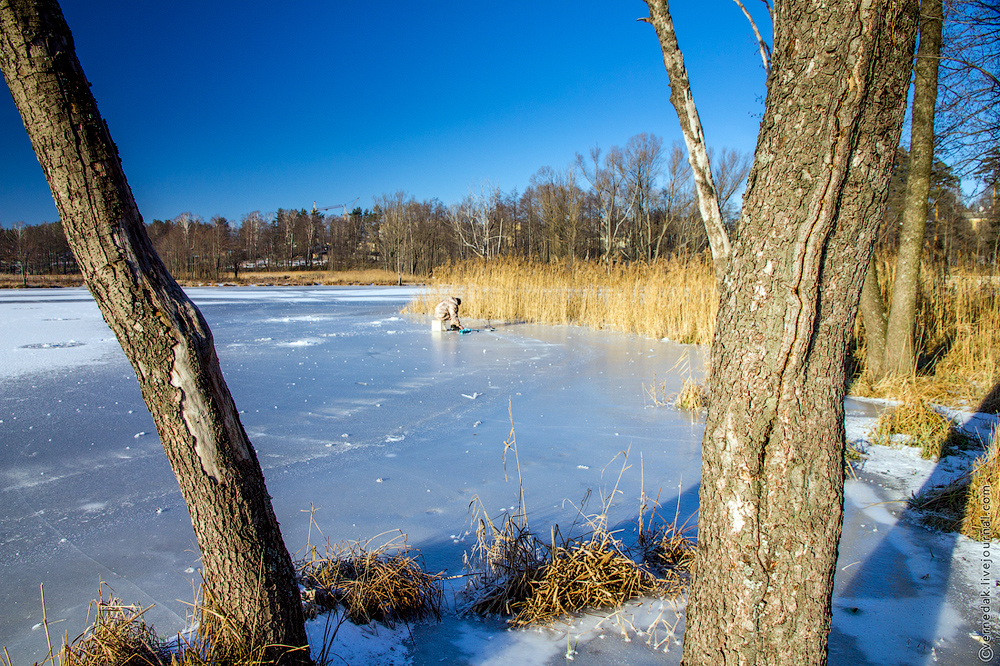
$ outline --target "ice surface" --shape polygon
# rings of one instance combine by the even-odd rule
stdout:
[[[470,543],[469,504],[477,497],[492,515],[517,505],[517,472],[509,458],[505,482],[502,455],[513,421],[530,522],[538,532],[571,524],[584,497],[593,490],[589,513],[609,494],[628,450],[628,464],[609,519],[629,539],[643,479],[646,492],[685,518],[696,509],[702,424],[679,411],[647,406],[643,386],[668,379],[667,391],[680,389],[675,363],[685,353],[701,368],[698,348],[577,328],[511,324],[467,335],[429,332],[428,319],[398,314],[414,289],[337,287],[190,288],[213,331],[225,377],[260,458],[286,542],[293,553],[306,544],[313,514],[312,541],[363,540],[393,529],[404,531],[430,570],[457,574]],[[78,634],[101,579],[128,603],[156,604],[147,616],[162,635],[180,630],[197,576],[198,554],[189,518],[129,365],[85,289],[0,291],[0,544],[0,641],[20,665],[45,656],[38,585],[44,582],[48,617],[57,636]],[[971,639],[978,557],[967,539],[930,533],[899,519],[901,504],[882,504],[946,471],[903,450],[872,454],[859,482],[849,481],[831,641],[831,664],[970,663],[980,645]],[[619,612],[584,616],[550,630],[507,631],[497,621],[464,619],[448,611],[443,622],[393,631],[342,626],[333,650],[351,663],[563,663],[569,654],[578,664],[678,663],[683,615],[645,599]],[[849,437],[860,439],[875,410],[871,404],[848,401]],[[890,481],[906,475],[906,487]]]

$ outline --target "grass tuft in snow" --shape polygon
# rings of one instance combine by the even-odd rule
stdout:
[[[987,453],[976,460],[971,473],[964,513],[964,519],[961,531],[968,537],[982,541],[996,538],[996,534],[992,529],[992,525],[1000,525],[1000,463],[1000,425],[995,425],[992,431]]]
[[[60,649],[54,653],[49,635],[49,625],[44,608],[44,590],[42,590],[43,624],[48,645],[48,656],[39,666],[265,666],[284,662],[288,653],[309,648],[293,648],[264,644],[254,639],[252,631],[245,631],[220,613],[210,599],[204,596],[204,587],[191,606],[193,632],[178,635],[175,642],[168,642],[157,636],[152,626],[146,624],[143,615],[151,608],[125,604],[114,596],[107,584],[101,583],[98,599],[91,602],[88,612],[88,621],[93,618],[84,632],[71,641],[66,636]],[[7,656],[3,666],[13,666]]]
[[[1000,487],[1000,425],[994,426],[986,452],[975,461],[971,470],[946,485],[935,486],[911,498],[907,505],[921,512],[920,521],[933,529],[958,532],[970,538],[981,541],[996,538],[991,526],[1000,522],[1000,504],[996,495]]]
[[[360,625],[379,622],[392,628],[398,620],[407,623],[431,617],[440,620],[443,595],[442,576],[425,572],[417,556],[406,544],[405,535],[401,534],[374,548],[372,544],[380,535],[364,542],[349,542],[333,546],[327,541],[323,553],[315,546],[308,546],[308,557],[298,565],[307,617],[342,606],[351,622]]]
[[[905,435],[899,441],[909,446],[919,448],[923,459],[939,459],[947,454],[952,447],[964,445],[963,437],[956,429],[953,422],[934,409],[926,398],[910,392],[899,405],[883,413],[879,418],[872,436],[872,444],[890,446],[897,441],[895,435]]]
[[[507,616],[512,627],[550,624],[562,616],[590,608],[614,608],[644,594],[672,598],[683,590],[687,579],[680,574],[681,568],[689,566],[693,545],[686,537],[678,538],[676,530],[662,530],[644,537],[640,526],[640,549],[656,562],[653,567],[639,562],[629,549],[608,530],[607,517],[618,487],[617,482],[597,515],[583,516],[587,532],[581,537],[563,536],[557,524],[551,528],[549,542],[544,541],[531,532],[528,523],[518,462],[519,504],[516,511],[495,521],[489,517],[481,501],[474,500],[477,543],[465,560],[466,569],[470,574],[465,611],[476,614]],[[505,469],[508,452],[518,461],[512,415],[512,428],[504,449]],[[618,480],[627,468],[627,452],[623,452],[624,460]]]

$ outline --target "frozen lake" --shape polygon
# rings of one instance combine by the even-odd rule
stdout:
[[[398,314],[416,290],[405,288],[314,287],[189,288],[211,326],[225,376],[259,456],[289,550],[294,553],[306,544],[311,506],[318,526],[332,542],[370,538],[385,531],[402,530],[423,554],[428,570],[460,574],[463,553],[471,548],[469,504],[477,496],[493,514],[517,504],[517,481],[504,482],[502,448],[511,428],[508,403],[513,413],[530,522],[543,534],[554,522],[568,528],[588,490],[595,491],[588,510],[599,507],[601,490],[612,488],[621,465],[617,453],[630,449],[629,464],[610,518],[613,525],[635,519],[643,475],[647,494],[660,497],[672,516],[679,493],[682,519],[695,510],[702,426],[677,410],[650,407],[642,386],[667,380],[667,391],[679,389],[678,360],[687,353],[692,368],[701,369],[700,351],[694,347],[576,328],[511,323],[468,335],[430,333],[429,319]],[[189,518],[130,367],[86,289],[0,291],[0,386],[0,581],[0,641],[19,665],[45,656],[39,584],[44,582],[47,614],[55,638],[83,629],[87,606],[103,580],[127,603],[156,604],[147,617],[162,635],[180,630],[197,580],[198,554]],[[451,648],[463,655],[461,639]]]

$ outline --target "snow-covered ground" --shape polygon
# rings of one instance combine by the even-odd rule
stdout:
[[[212,327],[224,372],[261,461],[287,545],[295,553],[307,542],[360,540],[401,529],[432,571],[461,574],[462,555],[471,548],[469,504],[476,498],[493,514],[517,505],[517,478],[505,482],[502,455],[513,417],[530,522],[542,534],[554,523],[570,526],[588,489],[595,492],[586,512],[594,512],[615,483],[626,450],[629,464],[608,518],[629,538],[641,491],[660,498],[665,512],[686,517],[696,510],[702,424],[675,409],[651,407],[643,387],[666,380],[668,392],[680,389],[679,367],[702,367],[698,348],[582,329],[509,323],[465,336],[431,333],[428,320],[398,315],[413,289],[337,287],[190,288]],[[155,606],[146,616],[162,635],[181,630],[197,579],[198,553],[186,511],[129,365],[85,289],[0,291],[0,609],[0,642],[20,666],[46,654],[38,585],[44,583],[47,616],[53,636],[74,635],[84,627],[87,606],[103,580],[126,602]],[[984,548],[968,539],[928,531],[901,519],[906,496],[957,471],[950,458],[938,465],[920,460],[914,450],[871,447],[858,480],[847,481],[845,528],[836,583],[830,664],[981,664],[980,592],[989,588],[994,622],[1000,596],[991,569],[984,573]],[[645,600],[617,611],[591,614],[554,629],[509,631],[498,621],[459,617],[451,600],[442,622],[395,628],[340,626],[330,651],[352,664],[555,664],[567,659],[592,664],[679,663],[684,604]],[[863,440],[877,405],[848,400],[848,438]],[[309,624],[310,636],[322,641],[323,619]],[[985,432],[990,420],[980,418],[971,425]]]

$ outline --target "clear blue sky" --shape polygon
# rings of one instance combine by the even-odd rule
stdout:
[[[82,65],[123,159],[126,174],[145,220],[168,219],[188,210],[207,219],[217,213],[235,221],[248,211],[331,206],[359,198],[358,206],[370,207],[375,196],[402,190],[419,199],[438,198],[450,204],[484,183],[522,191],[539,167],[566,168],[578,152],[624,144],[630,136],[646,131],[663,137],[667,146],[681,138],[658,43],[652,26],[635,20],[648,12],[641,0],[426,1],[255,2],[136,2],[132,0],[62,0]],[[732,0],[690,0],[671,7],[709,145],[752,152],[763,107],[764,72],[748,22]],[[57,213],[9,93],[0,94],[0,223],[55,221]],[[760,27],[771,34],[763,3],[748,2]]]

